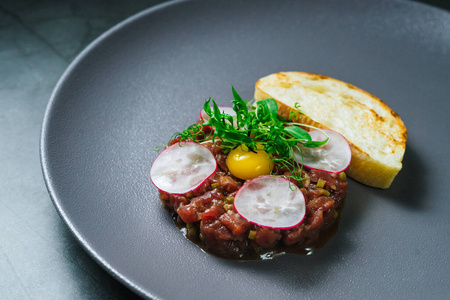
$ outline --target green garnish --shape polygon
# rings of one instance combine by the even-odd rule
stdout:
[[[307,131],[299,126],[303,124],[289,122],[278,115],[278,106],[275,100],[270,98],[259,101],[254,105],[252,101],[243,100],[233,87],[232,90],[234,98],[233,102],[233,109],[236,113],[235,117],[221,112],[218,106],[214,100],[210,98],[205,101],[203,108],[206,113],[210,118],[200,124],[193,124],[180,133],[175,134],[173,138],[179,137],[180,142],[191,140],[195,142],[202,142],[208,140],[212,140],[212,142],[221,141],[220,147],[224,149],[226,153],[244,144],[250,151],[259,150],[263,150],[272,156],[272,161],[281,168],[287,168],[292,175],[291,177],[299,182],[302,180],[302,167],[293,159],[294,155],[294,149],[301,151],[297,145],[300,144],[308,148],[313,148],[321,146],[327,142],[328,138],[323,141],[312,141],[311,137]],[[201,128],[206,125],[214,129],[210,135],[205,136]],[[296,111],[290,113],[289,118],[292,120],[293,113],[300,112],[298,104],[296,104]]]

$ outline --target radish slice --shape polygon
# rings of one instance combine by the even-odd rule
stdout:
[[[258,177],[244,184],[239,190],[235,196],[234,201],[234,207],[237,213],[250,222],[265,227],[285,229],[294,227],[298,225],[303,221],[306,211],[306,205],[304,196],[299,188],[291,184],[287,179],[280,177],[267,175]]]
[[[339,133],[335,131],[327,129],[322,130],[314,130],[309,132],[310,135],[313,141],[322,141],[329,137],[328,142],[321,146],[316,148],[307,148],[299,144],[302,154],[297,150],[299,149],[294,150],[294,156],[296,161],[303,164],[306,167],[331,173],[337,173],[345,171],[348,167],[351,161],[351,149],[349,144],[345,138]],[[302,155],[303,153],[303,162],[302,159]]]
[[[214,155],[205,147],[199,144],[192,142],[187,142],[181,146],[177,143],[165,149],[154,161],[150,171],[150,176],[153,183],[157,188],[168,193],[175,194],[184,194],[193,190],[200,186],[206,180],[216,172],[217,164]]]
[[[225,113],[233,117],[237,116],[236,115],[236,112],[234,111],[232,107],[224,106],[219,106],[220,111],[223,113]],[[205,121],[210,119],[210,116],[206,114],[205,110],[203,108],[200,113],[200,118]]]

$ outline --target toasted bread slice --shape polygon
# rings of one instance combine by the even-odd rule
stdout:
[[[376,97],[350,84],[325,76],[301,72],[283,72],[265,76],[256,82],[255,100],[272,98],[277,101],[280,115],[288,119],[290,111],[295,110],[295,103],[299,104],[302,113],[295,113],[296,122],[334,130],[344,135],[352,147],[352,161],[346,172],[352,178],[367,185],[380,188],[388,188],[402,167],[402,161],[405,150],[407,135],[407,130],[398,114],[389,108],[386,104]]]

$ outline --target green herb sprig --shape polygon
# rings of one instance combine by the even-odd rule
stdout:
[[[284,119],[278,115],[278,107],[277,103],[274,99],[270,98],[259,101],[253,106],[253,101],[243,100],[232,86],[233,98],[233,109],[236,113],[236,117],[222,112],[214,100],[210,98],[205,101],[203,108],[206,113],[210,118],[203,123],[191,125],[182,132],[175,135],[181,141],[191,140],[195,142],[201,142],[212,139],[212,142],[221,141],[220,147],[224,148],[226,153],[235,148],[244,145],[251,151],[257,150],[263,150],[271,156],[274,163],[278,164],[287,169],[292,175],[291,177],[299,182],[302,180],[302,168],[292,159],[294,156],[294,148],[301,152],[298,146],[300,144],[308,148],[313,148],[321,146],[327,142],[328,138],[323,141],[312,141],[311,137],[307,131],[299,126],[303,124],[289,122],[292,118],[293,112],[289,114],[289,120]],[[209,126],[213,129],[210,135],[205,136],[202,130],[203,126]],[[296,110],[301,113],[297,104],[296,105]]]

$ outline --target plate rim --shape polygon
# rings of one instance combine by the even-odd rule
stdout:
[[[80,62],[96,47],[100,46],[103,40],[115,34],[116,32],[140,19],[148,16],[161,10],[166,9],[172,6],[187,2],[193,2],[190,0],[173,0],[161,3],[143,10],[129,17],[110,28],[95,39],[79,53],[62,74],[53,90],[45,110],[44,116],[41,129],[39,147],[41,167],[45,183],[51,199],[58,212],[59,215],[85,251],[105,270],[111,275],[140,296],[156,298],[154,294],[135,283],[112,267],[98,252],[96,252],[72,223],[66,213],[61,206],[61,202],[55,190],[52,176],[49,169],[50,163],[47,156],[47,150],[49,146],[48,133],[50,122],[54,113],[54,106],[58,98],[59,93],[67,80]],[[435,8],[437,7],[416,2],[415,3],[429,8]],[[447,11],[437,8],[442,11],[448,13]]]
[[[77,229],[65,212],[61,205],[61,201],[56,193],[51,173],[49,169],[48,149],[49,145],[48,134],[54,109],[54,106],[57,101],[59,93],[74,70],[83,59],[94,49],[102,44],[104,40],[113,35],[120,30],[142,18],[181,3],[192,1],[190,0],[171,0],[149,7],[130,16],[119,22],[101,34],[86,46],[70,63],[59,78],[51,94],[45,110],[40,132],[39,145],[39,154],[42,173],[45,185],[51,200],[62,220],[84,250],[91,258],[114,278],[126,286],[138,295],[146,297],[156,298],[156,295],[149,292],[123,275],[109,263],[94,249]]]

